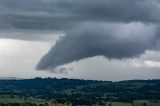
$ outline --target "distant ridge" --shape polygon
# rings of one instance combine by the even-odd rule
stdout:
[[[0,80],[22,80],[23,78],[11,77],[0,77]]]
[[[55,99],[57,101],[61,101],[61,103],[67,102],[83,104],[81,103],[86,103],[88,104],[84,106],[90,106],[89,102],[90,103],[96,104],[98,100],[100,102],[105,100],[108,101],[112,100],[112,102],[120,102],[133,103],[134,100],[160,100],[160,80],[156,79],[150,80],[131,80],[112,82],[114,81],[105,81],[89,80],[73,79],[63,78],[59,79],[55,78],[42,78],[38,77],[31,79],[26,79],[18,80],[19,78],[12,77],[4,78],[0,78],[5,80],[0,80],[0,95],[9,95],[13,94],[19,96],[36,98],[40,99],[51,100]],[[85,105],[80,105],[83,106]]]

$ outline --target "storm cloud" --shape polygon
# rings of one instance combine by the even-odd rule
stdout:
[[[151,24],[146,26],[147,25],[138,22],[134,22],[132,23],[122,24],[120,23],[104,24],[87,23],[84,25],[78,27],[78,29],[72,29],[74,30],[68,32],[67,35],[60,39],[56,44],[42,59],[38,65],[38,69],[54,69],[58,66],[61,65],[82,59],[95,56],[104,56],[111,59],[114,58],[118,59],[122,59],[136,57],[145,52],[145,50],[150,49],[151,49],[155,46],[158,39],[157,31],[157,27]]]
[[[37,69],[44,70],[46,69],[53,70],[58,66],[82,59],[101,55],[110,59],[114,58],[119,59],[131,58],[136,57],[142,54],[147,50],[151,49],[158,50],[160,42],[159,32],[160,14],[160,2],[157,0],[99,0],[33,0],[0,0],[0,31],[16,30],[27,31],[31,32],[35,30],[38,31],[46,31],[60,32],[64,34],[41,60],[37,66]],[[40,40],[44,38],[42,34],[40,36],[36,34],[25,35],[21,36],[16,34],[9,35],[5,34],[0,34],[0,38],[13,38],[27,40]]]
[[[93,0],[41,0],[0,0],[0,29],[18,29],[39,30],[46,30],[44,29],[56,30],[65,31],[77,26],[77,24],[88,21],[97,22],[127,22],[138,21],[150,23],[155,23],[160,22],[160,5],[158,1],[159,0],[123,0],[123,2],[119,0],[99,0],[101,1]]]

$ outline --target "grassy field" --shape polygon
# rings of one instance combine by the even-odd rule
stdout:
[[[50,101],[43,100],[41,99],[27,98],[22,97],[20,98],[17,96],[12,97],[8,95],[2,95],[4,96],[0,96],[0,103],[34,103],[39,105],[40,104],[46,104],[47,102],[48,106],[70,106],[67,104],[59,104],[57,103],[55,104]]]
[[[28,98],[21,97],[21,98],[17,96],[3,95],[1,95],[0,98],[0,103],[28,103],[26,102],[30,103],[34,103],[38,105],[41,104],[48,104],[48,106],[71,106],[71,104],[66,104],[68,103],[64,104],[60,104],[51,102],[53,101],[48,101],[40,99]],[[134,101],[134,104],[137,106],[141,106],[142,103],[148,103],[146,104],[152,103],[153,106],[160,106],[160,102],[159,100],[156,104],[152,101],[144,100],[138,100]],[[132,105],[131,103],[117,102],[112,102],[112,106],[132,106]],[[108,106],[108,102],[107,101],[106,106]],[[98,106],[97,104],[96,106]]]
[[[112,106],[131,106],[131,104],[129,103],[118,102],[114,102],[113,101]]]
[[[54,104],[50,101],[43,100],[39,99],[27,98],[20,98],[15,96],[11,98],[12,97],[6,95],[4,96],[0,96],[0,102],[7,103],[22,103],[26,102],[38,104],[45,104],[46,103],[50,105],[48,106],[70,106],[70,104]],[[132,105],[128,103],[118,102],[114,102],[113,101],[112,106],[130,106]],[[108,103],[106,103],[106,106],[108,106]]]
[[[0,102],[9,103],[22,103],[27,102],[36,103],[34,102],[39,103],[46,102],[44,100],[34,99],[30,98],[26,98],[22,97],[21,98],[17,96],[14,96],[12,97],[8,95],[2,95],[4,96],[0,96]]]

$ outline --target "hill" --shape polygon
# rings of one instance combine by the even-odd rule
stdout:
[[[11,95],[30,98],[34,98],[48,100],[53,100],[53,99],[61,103],[69,102],[73,103],[75,102],[79,104],[100,103],[103,101],[122,102],[128,102],[132,103],[135,100],[159,100],[160,98],[160,80],[136,80],[120,81],[116,82],[108,81],[98,81],[88,80],[70,79],[62,78],[64,79],[48,78],[43,78],[45,79],[39,78],[35,78],[33,79],[18,79],[0,80],[0,95]]]

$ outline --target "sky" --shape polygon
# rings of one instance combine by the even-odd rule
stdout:
[[[120,0],[50,0],[0,0],[0,77],[14,77],[23,78],[46,77],[85,79],[102,80],[111,80],[115,81],[120,80],[143,79],[160,79],[160,4],[159,0],[123,0],[123,2]]]

